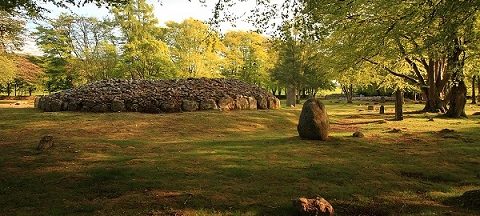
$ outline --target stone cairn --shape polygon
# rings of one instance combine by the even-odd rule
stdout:
[[[187,112],[202,110],[218,110],[271,109],[276,109],[280,108],[280,101],[270,93],[260,87],[237,80],[228,79],[188,78],[190,79],[166,80],[158,80],[154,81],[144,80],[125,80],[115,79],[99,81],[77,88],[67,90],[35,99],[35,107],[47,112],[70,111],[95,112],[126,112],[162,113]]]

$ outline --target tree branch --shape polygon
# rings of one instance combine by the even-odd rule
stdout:
[[[396,72],[389,68],[379,63],[369,59],[365,58],[362,59],[372,64],[377,65],[381,67],[388,72],[393,75],[399,77],[403,78],[409,82],[413,83],[418,85],[419,83],[416,79],[406,75]]]

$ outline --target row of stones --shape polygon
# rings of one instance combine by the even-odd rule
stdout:
[[[35,101],[35,107],[47,112],[70,111],[97,112],[122,112],[126,111],[135,112],[156,113],[167,112],[165,113],[183,112],[181,111],[190,112],[200,110],[221,110],[225,111],[230,110],[243,110],[266,109],[276,109],[280,108],[280,101],[274,97],[258,97],[258,98],[242,96],[237,96],[234,98],[226,96],[217,101],[211,99],[207,99],[202,101],[188,100],[174,101],[176,100],[157,102],[159,101],[150,101],[146,100],[142,101],[127,101],[120,99],[115,99],[108,103],[91,101],[64,101],[59,99],[46,96],[47,97],[37,97]]]

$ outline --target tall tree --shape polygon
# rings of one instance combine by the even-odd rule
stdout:
[[[472,42],[472,26],[476,18],[476,14],[480,7],[480,2],[474,0],[458,1],[449,0],[431,1],[403,1],[399,2],[383,0],[375,1],[332,1],[304,1],[302,11],[308,22],[307,27],[311,32],[327,37],[337,34],[337,37],[342,38],[336,46],[349,51],[348,59],[345,58],[345,63],[356,64],[363,60],[380,65],[391,74],[402,78],[421,87],[429,101],[426,106],[426,111],[435,111],[440,110],[442,106],[438,99],[437,95],[447,87],[450,97],[445,97],[445,102],[449,104],[447,115],[451,117],[457,117],[464,116],[465,85],[463,77],[463,67],[467,44]],[[395,70],[395,66],[403,62],[410,66],[410,70],[404,72]],[[449,82],[452,86],[446,86]]]
[[[175,77],[175,73],[167,44],[155,38],[160,34],[160,29],[157,25],[158,21],[154,16],[153,11],[153,7],[144,0],[133,0],[123,7],[117,7],[113,9],[116,21],[120,26],[123,36],[122,57],[125,65],[125,69],[130,72],[130,77],[135,78],[150,79]]]
[[[78,7],[93,3],[98,6],[104,5],[107,6],[117,6],[125,4],[129,0],[65,0],[44,0],[40,1],[34,0],[5,0],[0,2],[0,11],[4,11],[11,14],[25,13],[30,16],[38,16],[45,12],[49,12],[49,10],[45,4],[46,3],[50,3],[58,7],[66,8],[72,6],[76,6]]]
[[[270,50],[272,43],[265,37],[255,32],[233,31],[226,33],[223,39],[223,42],[225,46],[225,57],[224,66],[222,70],[222,74],[227,77],[240,79],[251,83],[265,86],[269,84],[269,71],[274,67]]]
[[[24,38],[23,36],[25,32],[25,21],[22,19],[13,15],[7,13],[7,12],[0,10],[0,53],[12,52],[19,49],[23,46]]]
[[[166,25],[163,36],[164,39],[170,49],[171,55],[177,72],[180,77],[220,77],[221,61],[220,55],[223,49],[223,45],[217,32],[213,30],[206,24],[198,20],[190,18],[179,23],[170,21]]]

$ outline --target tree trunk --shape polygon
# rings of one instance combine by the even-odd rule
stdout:
[[[459,83],[455,85],[451,88],[449,108],[446,114],[448,117],[455,118],[467,117],[465,111],[466,99],[467,89],[465,84],[464,81],[460,81]]]
[[[477,101],[480,101],[480,76],[477,76],[477,90],[478,92],[477,97]]]
[[[347,100],[347,103],[353,103],[353,84],[351,84],[347,86],[346,85],[342,85],[342,90]]]
[[[462,47],[461,40],[457,38],[454,39],[455,45],[453,50],[451,54],[449,55],[447,64],[449,72],[452,74],[452,80],[453,84],[451,89],[449,93],[450,97],[448,98],[450,99],[449,108],[446,114],[447,117],[456,118],[466,117],[465,108],[466,102],[467,88],[464,81],[463,74],[464,63],[464,59],[459,59],[463,52]]]
[[[472,79],[472,104],[476,104],[477,103],[476,100],[476,88],[475,90],[476,84],[475,86],[476,82],[477,76],[474,75]]]
[[[295,86],[291,85],[287,87],[287,102],[286,100],[287,107],[295,107],[296,103],[296,90]]]
[[[395,94],[396,98],[395,105],[395,120],[399,121],[403,120],[403,105],[404,101],[403,92],[401,90],[397,90]]]
[[[7,90],[6,88],[7,92],[7,96],[10,96],[12,91],[11,90],[11,83],[7,83]]]

